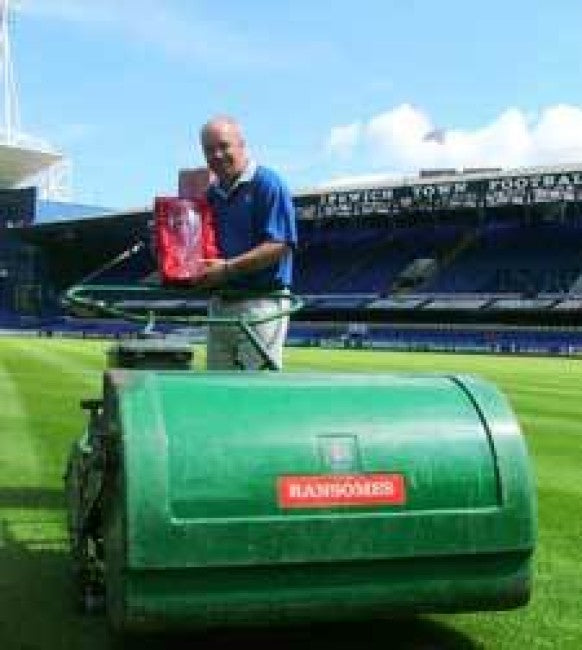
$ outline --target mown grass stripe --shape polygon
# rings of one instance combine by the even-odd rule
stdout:
[[[99,370],[88,367],[87,361],[80,358],[74,347],[63,345],[64,341],[55,341],[51,339],[38,339],[38,345],[31,346],[30,341],[21,339],[12,339],[13,354],[18,354],[29,359],[29,362],[44,367],[46,376],[47,365],[55,366],[62,372],[74,375],[78,380],[92,384],[98,374]]]
[[[20,392],[9,371],[3,363],[2,351],[0,346],[0,401],[2,412],[2,425],[0,429],[0,485],[29,484],[34,485],[39,478],[39,459],[35,442],[29,426],[29,413],[21,397]]]

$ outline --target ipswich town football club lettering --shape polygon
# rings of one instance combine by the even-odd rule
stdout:
[[[379,215],[392,215],[407,211],[420,210],[437,210],[474,207],[491,207],[507,205],[523,205],[556,201],[582,201],[582,171],[508,176],[458,181],[411,184],[397,187],[372,188],[331,192],[301,197],[296,201],[300,216],[304,218]]]

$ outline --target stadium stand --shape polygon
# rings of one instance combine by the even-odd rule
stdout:
[[[331,341],[331,331],[340,345],[376,343],[381,346],[425,345],[429,339],[437,347],[507,350],[522,349],[577,350],[582,313],[582,166],[505,171],[494,169],[420,176],[375,187],[345,188],[322,188],[295,193],[301,245],[296,258],[295,291],[306,299],[306,307],[292,324],[293,341]],[[10,197],[10,228],[6,211],[0,237],[0,323],[16,325],[36,321],[37,327],[63,325],[57,297],[64,288],[89,275],[101,284],[138,283],[155,276],[155,264],[149,242],[150,210],[95,214],[86,205],[66,210],[36,204],[36,213],[15,221],[14,195]],[[202,313],[205,300],[187,292],[170,300],[159,295],[161,308]],[[145,306],[122,292],[114,299],[125,308],[138,310]],[[84,332],[93,331],[88,320],[76,321]],[[110,324],[106,326],[117,335],[132,334]],[[530,329],[544,333],[535,338]]]

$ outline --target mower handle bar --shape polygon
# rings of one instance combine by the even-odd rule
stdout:
[[[67,289],[61,298],[61,303],[66,307],[81,307],[90,309],[101,314],[134,322],[145,324],[145,331],[151,331],[155,327],[156,308],[147,310],[147,315],[129,312],[113,305],[104,300],[100,300],[82,294],[89,292],[124,292],[147,294],[152,292],[153,287],[129,285],[101,285],[79,284]],[[300,298],[292,294],[274,291],[270,294],[262,294],[262,296],[284,298],[289,299],[289,308],[275,310],[271,313],[257,318],[233,318],[190,315],[186,316],[168,315],[164,316],[164,322],[206,325],[221,325],[238,327],[242,330],[265,361],[269,369],[278,370],[279,368],[252,327],[291,315],[302,308],[303,302]],[[251,298],[256,294],[241,292],[240,299]],[[173,290],[165,287],[163,291],[171,294]]]

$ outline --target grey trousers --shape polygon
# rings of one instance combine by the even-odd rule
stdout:
[[[231,370],[236,369],[253,370],[265,368],[265,360],[240,327],[227,325],[210,325],[208,330],[207,353],[207,370]],[[263,318],[289,308],[290,299],[283,296],[253,298],[241,300],[226,300],[218,296],[212,296],[207,307],[209,317],[238,319],[242,317],[248,319]],[[289,316],[286,315],[252,327],[278,368],[282,368],[284,344],[289,324]]]

